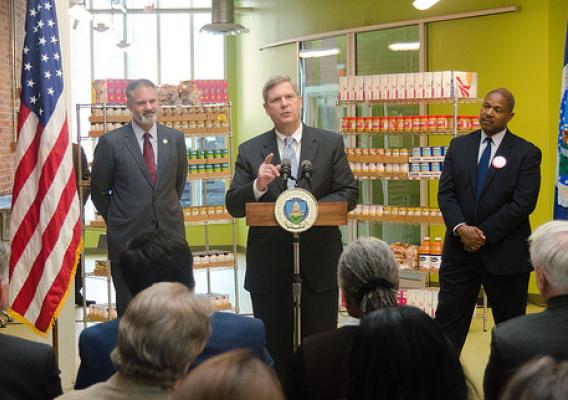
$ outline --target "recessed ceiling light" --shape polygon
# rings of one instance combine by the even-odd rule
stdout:
[[[398,42],[396,43],[392,43],[387,46],[391,51],[415,51],[419,49],[420,47],[420,43],[418,42]]]
[[[438,2],[440,0],[414,0],[412,4],[416,9],[421,10],[426,10],[430,8]]]
[[[333,48],[329,49],[319,49],[301,50],[298,55],[302,58],[312,58],[330,56],[339,54],[340,50],[337,48]]]

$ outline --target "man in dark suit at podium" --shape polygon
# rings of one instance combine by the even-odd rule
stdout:
[[[349,211],[355,207],[358,196],[358,189],[345,154],[342,136],[324,130],[308,127],[301,122],[302,99],[295,84],[287,76],[274,76],[263,87],[264,110],[274,123],[274,128],[240,145],[234,176],[226,196],[226,203],[229,213],[235,217],[245,217],[245,204],[249,202],[274,202],[286,188],[279,178],[281,160],[285,158],[290,160],[292,175],[297,178],[299,166],[305,160],[310,160],[314,170],[311,185],[303,179],[297,186],[311,192],[318,201],[346,201]],[[276,372],[281,380],[285,377],[287,364],[293,352],[293,313],[291,289],[293,269],[292,234],[278,227],[250,227],[248,238],[246,262],[245,288],[250,292],[254,315],[264,321],[266,328],[268,349],[275,361]],[[302,309],[301,328],[303,337],[336,328],[338,307],[337,264],[342,248],[342,240],[338,227],[314,227],[300,235],[301,276],[303,280],[301,305]]]
[[[508,130],[507,125],[514,115],[514,97],[508,89],[500,88],[489,92],[485,97],[481,107],[479,120],[482,129],[452,140],[445,158],[444,168],[440,180],[438,201],[446,226],[446,232],[440,274],[440,292],[436,318],[459,354],[465,342],[471,319],[481,285],[487,294],[496,324],[520,315],[525,314],[529,275],[531,269],[527,239],[531,232],[529,217],[536,205],[540,184],[541,151],[537,147]]]

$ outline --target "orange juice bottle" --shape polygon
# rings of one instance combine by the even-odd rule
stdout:
[[[427,271],[430,269],[431,259],[431,248],[430,237],[424,237],[421,244],[419,248],[419,269],[423,271]]]
[[[431,249],[430,270],[433,271],[439,271],[441,263],[442,253],[442,246],[443,248],[442,240],[440,237],[436,237],[434,241],[431,245]]]

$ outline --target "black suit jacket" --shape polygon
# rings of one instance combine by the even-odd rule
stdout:
[[[481,131],[477,131],[452,140],[445,158],[444,168],[440,180],[438,200],[446,226],[446,236],[444,245],[443,262],[455,264],[466,263],[473,254],[465,251],[459,237],[453,234],[453,228],[461,222],[478,227],[486,235],[486,243],[479,251],[484,266],[491,274],[506,275],[530,271],[527,239],[531,232],[529,218],[536,205],[540,186],[540,174],[541,152],[537,147],[507,130],[495,155],[505,157],[506,165],[499,169],[491,166],[485,180],[480,198],[476,201],[475,196],[477,173],[477,160],[481,135]]]
[[[62,394],[60,371],[57,365],[52,347],[47,345],[3,334],[0,334],[0,398],[4,400],[15,400],[52,399]]]
[[[358,195],[358,189],[346,157],[342,137],[328,131],[304,126],[302,134],[299,166],[303,160],[310,160],[313,166],[312,188],[308,187],[305,181],[300,182],[299,187],[309,190],[319,201],[346,201],[350,210],[356,206]],[[248,234],[247,253],[247,267],[245,279],[245,288],[253,293],[259,294],[282,293],[290,289],[292,280],[292,234],[278,227],[251,227]],[[315,291],[324,291],[337,288],[337,262],[342,249],[341,236],[338,227],[314,227],[300,235],[301,269],[305,282]],[[255,201],[253,186],[260,165],[268,154],[273,153],[272,163],[276,165],[281,163],[275,131],[271,130],[240,145],[235,168],[235,174],[226,196],[226,205],[229,213],[235,217],[245,217],[245,203]],[[267,192],[258,200],[264,202],[274,202],[284,189],[280,181],[276,180],[269,185]]]
[[[158,124],[157,129],[158,158],[157,163],[157,179],[155,184],[151,183],[148,170],[131,124],[128,124],[101,137],[95,150],[92,169],[91,186],[91,195],[93,203],[107,224],[109,259],[116,262],[130,239],[141,232],[159,227],[174,231],[185,237],[183,213],[180,201],[184,188],[187,172],[187,157],[183,133]]]
[[[285,386],[286,398],[292,400],[327,400],[344,398],[347,392],[348,374],[348,356],[352,341],[359,327],[351,325],[342,327],[338,329],[313,335],[303,339],[302,343],[295,354]]]
[[[507,321],[496,326],[493,330],[492,335],[491,352],[488,364],[485,371],[484,382],[485,400],[492,400],[497,398],[516,369],[528,361],[536,357],[547,355],[562,361],[568,360],[568,295],[550,298],[546,310],[540,313],[526,315]]]

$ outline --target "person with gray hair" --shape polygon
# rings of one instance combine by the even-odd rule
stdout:
[[[117,372],[108,380],[85,389],[71,392],[59,397],[65,400],[88,398],[92,399],[97,398],[114,400],[129,399],[168,399],[176,385],[186,374],[191,362],[203,349],[210,333],[209,306],[205,301],[194,295],[188,287],[180,283],[162,282],[155,284],[139,293],[131,302],[120,322],[117,346],[112,352],[111,357]]]
[[[505,389],[501,400],[564,400],[568,398],[568,361],[557,362],[549,356],[545,356],[530,361],[522,366],[513,376]]]
[[[53,348],[47,344],[39,343],[0,333],[0,399],[53,399],[62,393],[60,374]],[[6,243],[0,241],[0,310],[4,311],[8,305],[9,291],[9,275],[8,271],[9,257],[9,248]]]
[[[353,337],[358,330],[359,320],[376,309],[397,306],[397,292],[399,284],[399,271],[397,262],[389,244],[374,237],[364,237],[351,242],[344,250],[339,260],[338,271],[338,282],[343,291],[347,311],[350,317],[342,327],[305,338],[295,355],[293,364],[285,386],[286,397],[292,399],[330,399],[343,398],[347,391],[347,368],[346,361]]]
[[[275,125],[272,129],[241,144],[235,165],[235,172],[229,189],[226,194],[226,205],[229,212],[234,218],[245,217],[245,203],[260,202],[274,202],[283,192],[296,186],[311,192],[318,202],[346,202],[348,210],[354,209],[358,198],[358,188],[346,157],[343,138],[335,133],[307,126],[301,122],[302,98],[297,88],[287,76],[277,75],[267,81],[262,92],[264,110]],[[245,288],[250,292],[254,316],[263,320],[266,328],[268,349],[275,362],[275,369],[283,384],[293,352],[293,334],[294,330],[291,288],[293,276],[292,234],[278,227],[251,226],[248,231]],[[303,280],[301,298],[301,333],[303,337],[336,328],[337,324],[338,303],[337,278],[337,264],[342,248],[341,234],[337,226],[315,226],[300,235],[300,272]],[[280,175],[282,160],[289,160],[291,178],[284,181]],[[311,164],[311,178],[307,176],[307,161]]]
[[[129,239],[142,232],[159,228],[173,231],[185,238],[184,218],[180,200],[184,190],[187,173],[187,160],[184,133],[157,123],[159,107],[156,85],[147,79],[130,81],[126,88],[127,106],[132,115],[132,122],[108,133],[100,138],[94,153],[91,178],[91,198],[98,212],[106,222],[108,254],[116,294],[117,314],[121,316],[132,296],[123,279],[123,272],[120,267],[119,258]]]
[[[490,358],[485,371],[484,384],[485,399],[489,400],[498,398],[509,379],[519,367],[529,360],[537,356],[547,355],[557,360],[568,361],[568,221],[551,221],[537,228],[529,239],[530,258],[535,272],[536,284],[547,306],[543,312],[522,316],[498,325],[493,329]]]

